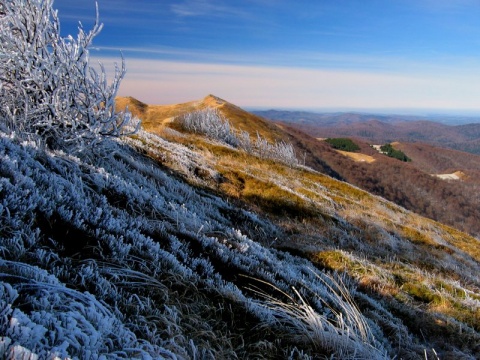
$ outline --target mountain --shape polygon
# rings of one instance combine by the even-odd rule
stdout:
[[[385,123],[392,123],[412,121],[431,121],[437,123],[448,125],[466,125],[479,122],[479,116],[443,115],[436,114],[426,115],[411,115],[383,114],[352,112],[344,112],[324,113],[305,111],[281,110],[269,109],[271,110],[259,110],[255,109],[250,112],[269,119],[275,119],[279,121],[304,123],[305,124],[331,124],[340,123],[344,120],[348,122],[364,122],[375,119]]]
[[[480,123],[453,125],[449,122],[443,123],[426,118],[410,116],[402,116],[374,115],[351,113],[320,114],[304,112],[295,112],[271,110],[267,111],[256,111],[255,113],[266,118],[290,124],[315,137],[327,138],[346,137],[357,137],[374,144],[396,141],[409,142],[422,142],[434,145],[473,153],[480,154]],[[477,120],[473,118],[466,118],[472,120]]]
[[[480,240],[465,233],[422,216],[343,181],[340,167],[362,163],[336,151],[327,144],[289,127],[268,122],[212,95],[202,100],[176,105],[150,106],[132,98],[117,99],[119,108],[127,106],[146,120],[136,134],[118,139],[105,139],[80,153],[66,153],[0,131],[0,314],[0,356],[8,358],[40,358],[285,359],[307,359],[328,358],[357,359],[478,358],[480,354]],[[381,163],[385,156],[361,142],[361,152]],[[392,167],[405,165],[398,160],[385,158]],[[297,159],[292,159],[292,146],[297,150]],[[206,135],[198,129],[207,124]],[[187,127],[193,118],[195,127]]]
[[[247,112],[232,104],[220,98],[210,94],[203,99],[180,104],[162,105],[147,105],[131,97],[121,98],[117,98],[117,109],[124,109],[127,107],[135,116],[142,118],[142,125],[145,130],[152,132],[163,129],[163,125],[170,123],[176,117],[193,111],[197,111],[209,108],[218,109],[229,121],[233,126],[239,130],[247,130],[253,133],[257,133],[271,140],[281,140],[283,135],[273,123],[251,113]]]
[[[372,149],[371,145],[360,138],[355,138],[356,143],[360,146],[360,151],[353,153],[340,153],[324,142],[310,136],[292,126],[271,123],[264,119],[243,110],[213,95],[209,95],[204,99],[183,104],[148,106],[148,119],[157,119],[157,121],[148,121],[143,125],[146,130],[162,134],[165,124],[171,129],[180,130],[172,120],[174,116],[180,117],[188,112],[211,108],[217,109],[234,127],[242,131],[250,130],[250,134],[258,134],[271,141],[285,141],[291,143],[305,164],[316,170],[352,184],[396,203],[410,210],[452,226],[476,236],[480,236],[480,225],[477,220],[480,216],[480,199],[477,195],[480,184],[480,156],[420,143],[394,142],[394,147],[405,152],[411,159],[411,163],[403,163],[387,157]],[[464,174],[459,181],[444,181],[453,179],[449,174],[458,173]],[[371,123],[378,123],[383,128],[393,126],[376,120],[367,120]],[[119,103],[124,107],[131,99],[120,99]],[[431,123],[440,128],[446,125]]]
[[[479,186],[480,156],[473,154],[417,143],[405,143],[393,142],[393,147],[404,152],[412,161],[407,163],[390,158],[373,149],[371,145],[358,138],[352,138],[361,149],[355,153],[341,152],[334,149],[326,142],[309,136],[295,127],[286,126],[282,128],[290,133],[292,142],[297,146],[297,151],[305,160],[306,165],[319,170],[330,168],[329,174],[372,193],[383,197],[414,212],[449,225],[478,237],[480,233],[480,226],[478,222],[480,205]],[[457,181],[451,181],[446,175],[461,171],[465,176]]]

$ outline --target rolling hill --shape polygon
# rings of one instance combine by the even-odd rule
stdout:
[[[375,144],[397,141],[406,142],[419,142],[428,143],[435,146],[449,148],[472,153],[480,154],[480,123],[454,125],[450,122],[444,123],[419,117],[407,116],[401,116],[373,115],[352,113],[320,114],[306,112],[270,111],[255,111],[256,114],[272,120],[288,123],[315,137],[327,138],[346,137],[356,137]],[[477,120],[474,118],[467,118],[471,120]]]
[[[136,134],[116,140],[106,139],[90,151],[76,155],[39,146],[2,132],[0,138],[1,257],[0,262],[0,355],[9,358],[17,357],[211,359],[308,359],[325,358],[358,359],[477,358],[480,354],[480,240],[422,216],[313,168],[326,169],[339,178],[338,159],[345,165],[364,163],[333,150],[329,145],[285,126],[280,127],[210,95],[202,100],[178,105],[150,106],[131,98],[118,101],[148,119]],[[228,128],[231,136],[251,136],[250,147],[223,142],[223,136],[209,136],[185,130],[182,120],[193,111],[195,119]],[[283,161],[288,156],[274,152],[286,148],[293,143],[299,155],[296,162]],[[363,143],[360,150],[375,159],[370,165],[382,162],[382,155]],[[386,158],[389,165],[399,165],[397,160]]]
[[[356,153],[351,153],[347,156],[333,149],[325,142],[309,136],[295,128],[283,126],[292,135],[291,141],[297,146],[299,153],[303,155],[308,166],[315,168],[321,159],[319,170],[326,168],[331,169],[330,174],[372,193],[383,197],[419,214],[452,226],[478,237],[480,233],[480,226],[478,222],[480,205],[479,191],[480,183],[479,179],[480,157],[476,155],[432,146],[418,143],[393,143],[395,147],[402,151],[413,160],[407,164],[381,154],[361,139],[353,138],[360,147],[360,151]],[[467,176],[458,181],[453,181],[442,179],[434,175],[452,174],[456,172],[461,172]],[[368,159],[368,161],[358,161],[358,159]]]

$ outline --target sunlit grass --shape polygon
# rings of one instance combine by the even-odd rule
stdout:
[[[478,260],[479,252],[478,240],[458,231],[421,217],[394,204],[348,184],[303,167],[290,167],[272,160],[260,158],[229,146],[209,140],[199,135],[172,133],[165,131],[164,137],[181,144],[200,156],[204,164],[218,173],[217,180],[204,185],[224,196],[239,201],[253,211],[267,215],[285,231],[285,237],[279,241],[271,240],[272,244],[309,259],[319,268],[347,274],[356,281],[360,289],[376,299],[381,299],[383,305],[406,318],[407,327],[418,327],[418,316],[424,316],[423,322],[429,336],[437,339],[443,334],[452,338],[459,329],[457,322],[476,329],[478,321],[478,301],[480,297],[475,273],[463,273],[463,266],[471,267],[468,255]],[[442,331],[436,331],[435,326],[442,326]]]

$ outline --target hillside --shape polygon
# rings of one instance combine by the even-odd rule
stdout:
[[[264,213],[285,230],[284,239],[272,241],[274,246],[281,249],[292,251],[296,254],[307,254],[311,258],[318,248],[334,250],[337,243],[342,243],[342,249],[355,250],[363,254],[374,254],[377,259],[385,260],[391,250],[377,249],[378,244],[386,240],[379,240],[387,234],[403,237],[405,233],[413,237],[413,242],[418,242],[425,230],[425,224],[418,229],[414,224],[412,234],[408,228],[400,232],[396,226],[405,227],[405,224],[411,224],[412,220],[401,219],[392,229],[391,222],[392,212],[387,211],[388,215],[383,215],[360,201],[350,201],[349,191],[357,192],[344,184],[320,174],[304,182],[305,173],[294,170],[252,159],[246,155],[238,156],[235,151],[222,149],[216,144],[205,143],[199,136],[192,137],[163,131],[163,136],[170,134],[169,138],[202,151],[207,158],[216,160],[215,169],[218,173],[219,182],[212,180],[211,176],[205,176],[206,172],[195,168],[186,173],[187,178],[195,173],[211,188],[226,195],[233,200],[237,199],[247,203],[254,211]],[[407,261],[423,269],[431,269],[431,263],[420,260],[421,255],[415,260],[401,251],[401,262]],[[344,238],[345,232],[357,233],[350,239],[370,239],[375,248],[362,241],[357,247]],[[328,267],[338,269],[339,263],[331,262],[330,256],[344,258],[335,251],[320,262],[322,268],[328,263]],[[317,205],[318,186],[328,192],[339,186],[342,190],[335,190],[329,200],[325,199],[325,194],[320,196],[321,206]],[[344,214],[340,223],[332,217],[332,210],[325,211],[325,207],[329,202],[334,208],[333,214]],[[342,224],[345,220],[354,227],[347,231],[340,225],[340,233],[336,234],[338,227],[333,224]],[[375,219],[385,218],[380,221],[382,230],[374,230],[379,224],[372,225],[372,213]],[[348,260],[342,260],[341,269],[348,268]],[[370,150],[371,156],[380,157],[375,151]],[[432,250],[427,240],[423,245]],[[174,162],[168,161],[169,166],[175,166]],[[341,198],[347,194],[344,204]],[[378,197],[372,202],[381,201]],[[441,249],[442,257],[446,254]],[[354,204],[361,205],[358,209]],[[394,252],[399,256],[398,249]],[[435,179],[428,175],[428,179]],[[365,195],[357,195],[361,198]],[[352,214],[358,214],[358,218]],[[315,188],[310,187],[315,184]]]
[[[480,233],[479,215],[480,201],[479,193],[480,183],[480,156],[418,143],[411,144],[394,142],[394,147],[405,152],[413,161],[406,163],[385,156],[373,149],[369,144],[358,138],[353,139],[361,148],[359,152],[347,155],[339,153],[325,142],[312,137],[297,129],[284,125],[284,130],[288,131],[299,154],[302,154],[307,165],[320,171],[326,168],[330,169],[330,174],[372,193],[383,197],[414,212],[449,225],[478,237]],[[460,171],[467,176],[458,181],[443,180],[435,175],[451,174]],[[352,157],[363,157],[364,161],[358,161]]]
[[[433,119],[412,116],[376,115],[349,113],[320,114],[305,112],[271,111],[255,111],[256,114],[275,121],[285,122],[315,137],[327,138],[344,137],[356,137],[368,142],[376,144],[396,141],[407,142],[419,142],[428,143],[435,146],[449,148],[476,154],[480,154],[480,125],[477,118],[466,118],[462,120],[478,121],[475,123],[454,125],[461,120],[455,119],[446,123],[438,122],[445,118],[435,118]]]
[[[219,110],[224,116],[228,118],[232,125],[239,130],[246,130],[254,134],[258,132],[262,136],[270,140],[281,140],[283,135],[274,124],[260,117],[245,111],[234,105],[220,98],[213,95],[208,95],[203,99],[180,104],[160,105],[147,105],[131,97],[116,99],[117,105],[117,109],[122,110],[127,107],[135,115],[142,119],[142,125],[144,129],[151,132],[155,132],[161,130],[164,125],[172,121],[174,117],[179,116],[194,111],[209,108],[214,108]]]
[[[414,160],[412,164],[419,169],[427,173],[435,174],[448,173],[457,171],[461,171],[468,174],[468,180],[472,182],[480,182],[480,178],[474,175],[475,171],[480,170],[480,156],[460,151],[442,148],[422,143],[404,143],[396,142],[394,146],[404,152]]]
[[[275,125],[214,96],[183,104],[152,106],[132,98],[115,99],[126,71],[125,64],[117,65],[109,83],[105,66],[91,67],[89,49],[102,28],[98,16],[89,32],[79,25],[77,36],[61,37],[60,23],[52,1],[11,1],[1,3],[0,30],[0,243],[0,358],[8,360],[25,359],[182,359],[472,359],[480,357],[480,239],[423,217],[338,179],[342,170],[332,159],[346,159],[352,163],[368,163],[355,156],[346,156],[319,140],[282,125]],[[359,151],[372,158],[371,165],[381,163],[382,154],[365,144],[358,144]],[[134,113],[120,110],[128,104]],[[326,160],[319,156],[323,148]]]
[[[474,358],[479,356],[480,258],[478,239],[417,215],[379,197],[301,165],[290,165],[242,150],[214,139],[181,131],[177,123],[151,118],[153,132],[141,131],[118,142],[106,141],[94,152],[76,156],[40,147],[4,134],[0,137],[1,169],[1,275],[2,351],[64,357],[108,356],[114,358],[220,358],[309,359],[327,357],[346,359],[403,358]],[[275,135],[290,136],[276,127]]]

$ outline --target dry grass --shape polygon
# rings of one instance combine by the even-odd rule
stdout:
[[[413,329],[419,326],[418,319],[420,313],[430,338],[436,341],[445,335],[455,340],[455,332],[459,331],[457,326],[444,326],[441,331],[435,331],[435,325],[449,321],[462,323],[476,329],[480,320],[478,307],[468,306],[468,299],[477,302],[480,298],[478,285],[471,282],[476,277],[468,256],[480,262],[480,245],[479,240],[451,228],[421,217],[358,188],[305,168],[291,168],[274,161],[262,159],[212,141],[198,135],[186,134],[179,136],[157,130],[164,137],[183,144],[197,154],[199,159],[219,174],[218,179],[203,184],[226,197],[233,198],[254,211],[267,215],[283,229],[286,236],[275,244],[302,256],[311,259],[318,267],[346,273],[357,281],[363,291],[380,298],[398,314],[409,317],[405,323]],[[202,103],[226,111],[225,115],[235,127],[241,126],[252,134],[252,128],[268,131],[262,124],[251,125],[252,118],[243,117],[242,110],[214,97],[207,97]],[[184,110],[194,105],[190,104],[164,111],[165,116],[171,116],[170,111]],[[276,138],[276,133],[272,133],[269,138]],[[362,154],[347,153],[353,156]]]
[[[118,110],[124,110],[127,105],[131,112],[142,119],[142,125],[144,129],[150,132],[157,133],[166,125],[170,123],[174,117],[182,115],[186,113],[207,108],[216,108],[223,114],[236,129],[248,131],[253,136],[258,134],[271,142],[275,141],[288,140],[284,133],[279,128],[260,117],[247,112],[232,104],[213,95],[209,95],[201,100],[188,102],[179,104],[161,105],[146,105],[135,99],[130,97],[116,99]]]
[[[467,176],[464,172],[460,171],[458,171],[448,174],[433,174],[431,175],[439,178],[443,180],[464,180],[468,177]]]
[[[349,152],[340,150],[335,150],[339,153],[345,156],[350,158],[355,161],[358,162],[372,163],[376,161],[375,158],[369,155],[364,154],[360,153]]]

